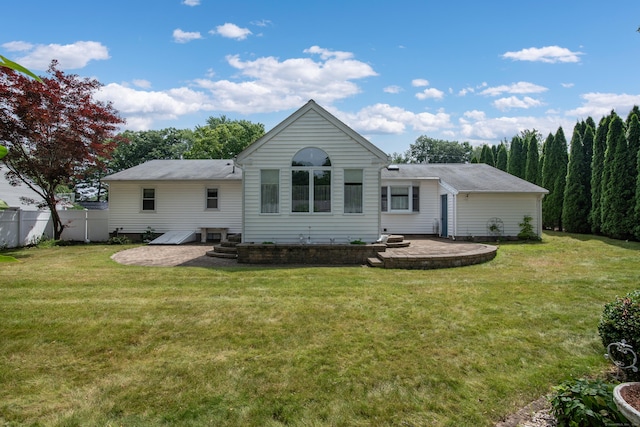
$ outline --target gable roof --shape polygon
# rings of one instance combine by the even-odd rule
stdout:
[[[382,169],[382,180],[402,179],[406,180],[417,179],[438,179],[443,183],[454,189],[458,193],[532,193],[547,194],[548,190],[489,165],[480,163],[481,164],[407,164],[393,165],[393,168]]]
[[[186,160],[181,159],[179,160],[152,160],[125,170],[110,175],[102,179],[104,181],[139,181],[166,180],[242,180],[242,172],[239,168],[235,168],[232,160],[218,159]]]
[[[243,150],[236,158],[237,164],[243,164],[244,160],[256,150],[278,135],[281,131],[285,129],[303,115],[312,110],[321,116],[369,151],[379,158],[381,163],[385,165],[389,163],[389,156],[377,147],[326,110],[319,105],[314,100],[310,100],[304,105],[260,138]]]

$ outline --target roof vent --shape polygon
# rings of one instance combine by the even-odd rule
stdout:
[[[388,166],[387,169],[391,171],[399,171],[399,165],[395,164],[392,164]]]

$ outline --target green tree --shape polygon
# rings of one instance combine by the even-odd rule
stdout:
[[[562,229],[562,211],[566,179],[567,165],[568,161],[567,144],[565,136],[561,126],[554,136],[545,140],[543,169],[542,180],[542,186],[550,192],[544,197],[542,206],[543,216],[543,225],[548,228],[555,229]]]
[[[210,117],[207,121],[207,126],[197,126],[194,132],[194,141],[192,147],[185,153],[184,157],[191,159],[232,159],[249,145],[265,134],[264,125],[260,123],[255,123],[245,120],[228,120],[225,115],[218,117]]]
[[[17,63],[16,63],[1,55],[0,56],[0,67],[3,67],[14,70],[29,76],[42,84],[41,78],[26,68]],[[7,147],[0,145],[0,159],[4,158],[8,153]]]
[[[13,185],[25,184],[43,199],[50,211],[53,225],[54,239],[59,239],[64,228],[57,210],[57,188],[61,185],[68,185],[73,177],[90,167],[102,167],[102,159],[106,158],[114,147],[110,140],[119,124],[124,122],[110,104],[95,100],[94,95],[101,85],[97,80],[67,74],[57,69],[57,62],[53,60],[48,70],[50,77],[43,78],[41,83],[0,66],[0,140],[10,151],[3,159],[8,171],[5,175]]]
[[[604,168],[605,154],[607,146],[607,135],[610,121],[612,116],[610,115],[602,118],[597,126],[593,146],[593,154],[591,164],[591,209],[589,215],[589,223],[591,228],[591,232],[599,235],[602,231],[602,193],[604,177]]]
[[[510,150],[508,160],[507,172],[511,174],[524,179],[525,178],[526,156],[526,150],[523,139],[519,136],[514,136],[511,141],[510,146]]]
[[[496,165],[497,168],[503,171],[507,171],[508,163],[508,154],[507,150],[506,145],[503,141],[499,145],[497,150]]]
[[[535,133],[534,133],[529,136],[527,144],[527,152],[526,159],[525,174],[524,179],[528,181],[537,185],[541,184],[540,183],[539,168],[539,148],[538,139]]]
[[[480,163],[484,163],[494,167],[495,164],[494,157],[492,149],[487,145],[486,144],[482,146],[482,148],[480,158]]]
[[[393,152],[393,153],[389,155],[392,164],[404,164],[409,163],[408,153],[403,154],[397,152]]]
[[[439,140],[432,138],[423,135],[417,138],[415,143],[411,144],[407,154],[411,163],[465,163],[470,161],[473,149],[468,142],[460,143],[456,141],[451,141]]]
[[[117,146],[108,162],[109,171],[112,173],[127,169],[150,160],[163,159],[180,159],[193,143],[193,132],[190,130],[180,130],[173,128],[168,128],[160,130],[138,131],[126,131],[119,135],[119,140]]]
[[[580,124],[577,124],[574,128],[573,134],[570,145],[570,152],[567,173],[562,214],[562,221],[563,229],[568,232],[579,233],[588,233],[590,229],[588,221],[588,214],[591,206],[590,199],[590,195],[588,191],[589,171],[590,166],[585,160],[585,155],[583,141]],[[589,127],[585,133],[589,132]]]
[[[614,114],[609,124],[609,130],[607,136],[607,149],[605,153],[605,159],[603,179],[602,202],[602,232],[609,237],[620,239],[627,238],[631,228],[629,218],[632,196],[635,190],[635,182],[631,183],[628,178],[629,173],[628,149],[623,120],[616,114]]]

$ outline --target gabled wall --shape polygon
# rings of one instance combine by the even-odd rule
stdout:
[[[380,229],[379,201],[380,197],[380,168],[387,165],[382,158],[339,126],[327,118],[323,111],[318,112],[313,105],[291,121],[286,121],[286,126],[272,135],[267,134],[268,140],[256,147],[250,147],[248,153],[240,154],[238,163],[243,169],[244,212],[243,225],[243,242],[283,242],[298,243],[302,234],[305,242],[310,237],[311,243],[330,243],[332,238],[335,243],[344,243],[350,240],[360,239],[367,242],[373,242],[379,237]],[[332,196],[331,213],[293,213],[291,207],[291,182],[292,160],[297,151],[307,147],[320,148],[326,152],[331,161]],[[279,213],[270,214],[260,213],[260,169],[278,169],[280,173],[280,186]],[[344,169],[363,169],[363,213],[344,213]]]

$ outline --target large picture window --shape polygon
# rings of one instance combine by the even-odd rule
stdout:
[[[332,192],[331,183],[331,162],[328,156],[323,150],[316,148],[306,148],[301,150],[294,156],[292,161],[291,188],[291,206],[292,212],[311,213],[331,212],[331,196]]]
[[[261,170],[261,213],[279,213],[279,180],[280,170]]]
[[[346,169],[344,172],[344,213],[363,213],[363,170],[359,169]]]

